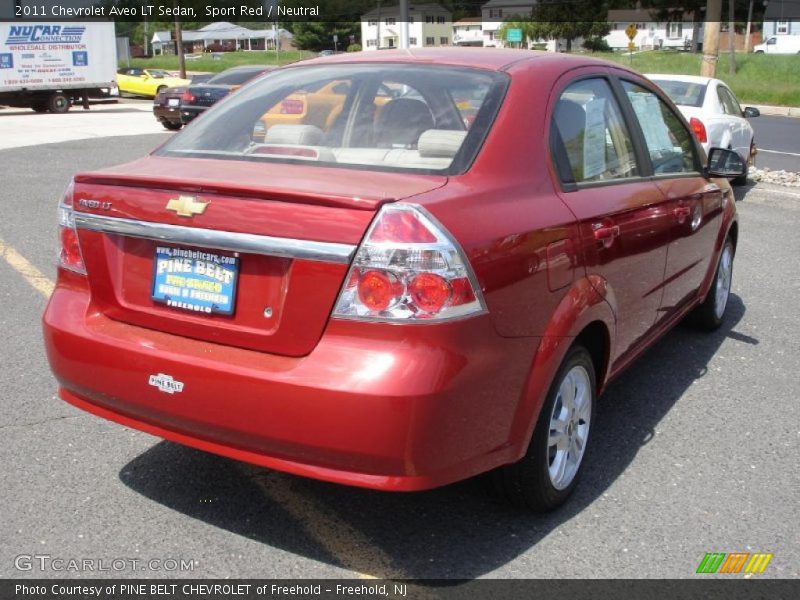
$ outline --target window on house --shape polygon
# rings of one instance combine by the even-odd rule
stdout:
[[[377,20],[369,20],[368,22],[368,26],[377,26]]]
[[[788,34],[789,32],[789,22],[784,20],[785,21],[777,21],[776,32],[778,34]]]
[[[424,18],[426,19],[425,22],[429,24],[435,23],[434,22],[434,16],[430,15],[429,15]]]
[[[395,25],[396,23],[396,19],[394,18],[386,18],[384,22],[385,22],[385,25]]]
[[[374,39],[368,39],[367,41],[367,45],[368,47],[372,47],[376,46],[376,40]]]
[[[436,21],[439,24],[444,24],[445,22],[445,17],[443,16],[437,16]]]
[[[409,40],[409,44],[412,46],[416,46],[417,44],[417,38],[415,37],[410,37]]]
[[[682,38],[682,28],[683,24],[680,22],[670,22],[668,25],[668,38],[673,39],[678,39]]]
[[[448,45],[449,40],[448,39],[446,36],[442,36],[441,38],[440,36],[440,45]]]
[[[426,46],[433,46],[435,45],[435,41],[434,37],[430,36],[431,37],[426,37],[426,43],[425,41]]]

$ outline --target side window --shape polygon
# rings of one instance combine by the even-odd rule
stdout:
[[[726,114],[741,116],[742,114],[741,108],[736,100],[728,89],[718,85],[717,90],[718,96]]]
[[[630,135],[609,85],[605,79],[585,79],[572,84],[561,94],[554,112],[551,146],[553,156],[566,155],[570,169],[559,169],[565,182],[589,182],[638,176],[639,172]],[[572,181],[567,181],[567,171],[571,173]],[[558,148],[563,143],[563,151]]]
[[[621,82],[631,103],[644,136],[655,174],[666,174],[697,172],[696,150],[690,133],[669,106],[654,93],[638,85],[628,81]]]

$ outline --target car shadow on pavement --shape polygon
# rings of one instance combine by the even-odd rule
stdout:
[[[652,440],[659,424],[693,382],[707,375],[707,366],[726,337],[755,345],[759,341],[734,331],[747,310],[740,297],[731,294],[725,324],[718,330],[707,335],[681,324],[661,340],[607,389],[599,404],[584,476],[574,496],[564,507],[546,515],[535,515],[508,507],[486,491],[483,477],[425,492],[392,494],[340,486],[272,472],[166,442],[160,442],[121,468],[120,479],[126,486],[159,504],[229,532],[310,559],[376,577],[469,579],[488,574],[523,554],[549,534],[598,500],[636,458],[638,451]],[[539,577],[534,563],[520,576]]]

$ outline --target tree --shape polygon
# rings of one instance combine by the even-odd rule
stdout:
[[[298,21],[293,23],[294,44],[298,49],[318,52],[327,49],[334,49],[333,35],[337,36],[337,47],[343,48],[350,44],[350,36],[354,39],[360,38],[360,22]]]
[[[534,7],[531,19],[525,23],[524,33],[530,40],[543,39],[565,39],[567,52],[572,51],[572,41],[579,37],[603,37],[609,33],[610,27],[607,21],[608,6],[605,1],[598,2],[591,0],[572,0],[574,1],[545,2],[538,4]]]

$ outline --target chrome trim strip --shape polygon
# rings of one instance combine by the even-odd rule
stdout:
[[[356,245],[292,239],[180,226],[128,219],[103,216],[89,213],[74,212],[75,227],[87,230],[166,242],[193,245],[207,248],[288,258],[343,264],[349,264],[356,249]]]

